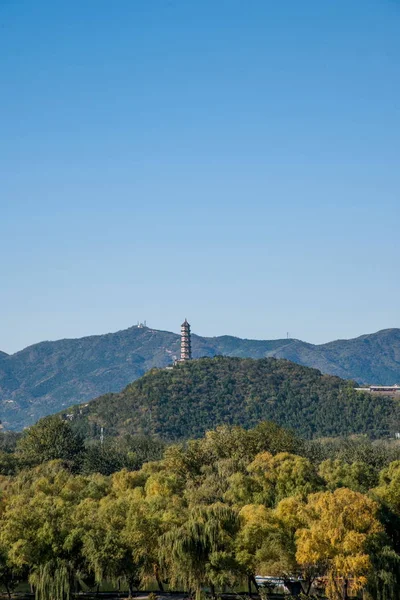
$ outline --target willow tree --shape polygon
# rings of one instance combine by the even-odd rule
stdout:
[[[219,503],[208,506],[194,507],[189,513],[187,521],[183,525],[174,527],[163,536],[160,546],[161,563],[168,576],[172,586],[181,585],[188,591],[195,592],[197,599],[201,597],[203,587],[209,587],[213,596],[215,596],[215,586],[233,585],[241,570],[234,556],[234,540],[239,528],[239,521],[237,513],[231,508]]]
[[[393,548],[387,535],[383,533],[373,536],[368,545],[368,549],[370,556],[372,567],[370,571],[366,588],[374,600],[400,600],[400,556]]]
[[[8,501],[3,513],[0,534],[0,544],[8,548],[8,562],[14,568],[27,571],[30,583],[34,586],[37,600],[70,600],[76,583],[85,567],[79,544],[75,534],[74,523],[72,518],[76,506],[87,496],[105,492],[105,488],[97,485],[96,481],[79,476],[74,476],[68,471],[64,469],[58,460],[36,468],[28,472],[22,472],[12,483],[8,491]]]
[[[30,583],[34,586],[36,599],[39,600],[71,600],[74,589],[76,574],[75,566],[74,562],[63,558],[57,557],[33,567],[29,579]]]
[[[88,500],[80,504],[77,508],[75,515],[76,526],[80,527],[80,537],[82,541],[81,553],[85,560],[89,572],[93,574],[95,581],[99,585],[105,580],[118,584],[121,580],[127,583],[130,598],[133,594],[133,590],[139,586],[140,580],[138,563],[124,534],[127,517],[131,503],[131,495],[128,491],[117,496],[111,493],[98,501]]]

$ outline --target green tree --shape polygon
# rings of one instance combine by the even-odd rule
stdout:
[[[127,583],[130,597],[133,597],[133,589],[139,585],[140,578],[139,567],[124,534],[125,526],[130,503],[128,494],[121,496],[108,495],[98,501],[92,501],[88,499],[78,505],[74,517],[77,539],[81,541],[82,545],[81,551],[88,571],[93,574],[95,581],[99,586],[105,579],[115,584],[121,579]]]
[[[315,468],[308,459],[295,455],[287,453],[280,453],[274,456],[267,452],[256,455],[254,460],[248,467],[248,471],[252,476],[256,484],[257,488],[254,494],[254,501],[269,506],[274,506],[282,499],[287,497],[299,495],[305,496],[322,488],[322,482],[317,473]]]
[[[373,491],[374,495],[378,497],[382,501],[397,515],[400,516],[400,460],[391,463],[380,472],[378,486]]]
[[[366,588],[374,600],[400,600],[400,556],[393,548],[390,540],[386,534],[382,532],[371,537],[367,545],[367,551],[370,557],[371,565]]]
[[[39,466],[34,469],[20,473],[7,491],[7,497],[1,519],[0,538],[0,546],[8,548],[8,563],[11,568],[27,570],[30,583],[35,587],[37,600],[70,600],[76,582],[85,570],[85,564],[80,550],[82,545],[76,535],[73,518],[75,506],[86,499],[95,498],[106,493],[105,481],[96,477],[86,478],[72,474],[64,468],[61,461],[54,461]]]
[[[6,592],[9,599],[11,599],[11,595],[13,590],[18,584],[20,580],[23,575],[23,569],[18,569],[14,566],[12,564],[8,557],[8,553],[7,549],[4,544],[0,546],[0,584]]]
[[[23,464],[31,466],[37,465],[49,461],[59,459],[69,463],[73,468],[77,468],[82,458],[84,447],[82,438],[74,432],[69,422],[63,420],[58,416],[51,416],[39,420],[37,424],[29,428],[24,434],[17,444],[17,454]]]
[[[265,507],[264,505],[247,505],[242,508],[239,514],[240,518],[240,529],[235,541],[236,559],[248,577],[248,586],[250,594],[252,582],[257,587],[255,576],[258,572],[271,575],[286,576],[288,580],[296,570],[297,564],[295,558],[295,545],[283,523],[275,514],[273,510]]]
[[[205,585],[210,588],[213,596],[215,596],[215,586],[232,585],[240,572],[240,567],[235,559],[234,548],[234,540],[239,528],[239,520],[236,512],[223,504],[215,504],[208,506],[197,507],[189,511],[188,518],[182,525],[173,527],[162,538],[160,548],[162,563],[168,574],[172,585],[181,584],[186,590],[195,592],[197,600],[201,595],[202,589]]]
[[[5,452],[0,450],[0,475],[13,475],[16,473],[18,466],[18,461],[14,453]]]
[[[358,461],[352,463],[348,463],[340,459],[329,459],[324,461],[320,464],[318,473],[324,481],[327,488],[332,491],[340,487],[346,487],[355,491],[359,491],[363,493],[367,492],[374,485],[375,479],[375,474],[373,469],[364,462]]]

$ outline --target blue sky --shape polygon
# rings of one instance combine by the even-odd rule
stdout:
[[[196,333],[207,335],[229,334],[265,339],[291,336],[318,343],[400,325],[399,231],[400,137],[400,2],[396,0],[284,0],[191,0],[92,0],[61,2],[42,0],[0,0],[0,184],[1,320],[0,349],[10,353],[40,340],[73,337],[122,329],[145,318],[151,327],[176,331],[186,315]]]

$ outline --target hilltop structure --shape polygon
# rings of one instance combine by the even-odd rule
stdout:
[[[181,362],[191,360],[192,356],[191,347],[191,334],[190,325],[185,317],[185,321],[181,324],[181,353],[180,360]]]
[[[379,385],[371,385],[366,387],[362,387],[354,388],[358,391],[367,392],[374,394],[395,395],[400,395],[400,385],[396,384],[391,386]]]

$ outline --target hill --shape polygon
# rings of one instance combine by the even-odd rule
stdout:
[[[82,338],[38,343],[12,355],[0,355],[0,418],[8,429],[20,429],[34,422],[42,416],[59,411],[72,404],[86,401],[108,392],[116,392],[154,367],[164,367],[172,363],[173,356],[179,354],[179,336],[173,333],[142,327],[132,327],[124,331]],[[195,358],[219,355],[256,358],[270,357],[285,358],[303,365],[317,368],[326,373],[363,382],[390,384],[400,381],[400,329],[391,329],[349,340],[341,340],[321,345],[314,345],[298,340],[285,339],[269,341],[249,340],[228,336],[208,338],[193,335],[193,354]]]
[[[365,433],[373,437],[384,437],[397,430],[400,416],[400,404],[397,400],[356,392],[349,382],[288,361],[271,358],[255,360],[223,357],[222,356],[181,363],[170,369],[153,370],[117,394],[107,394],[87,404],[70,408],[68,417],[86,437],[97,437],[103,425],[108,435],[131,434],[153,434],[167,440],[174,440],[202,436],[205,431],[222,424],[237,425],[250,428],[262,420],[271,420],[280,425],[294,429],[300,436],[308,438]]]

